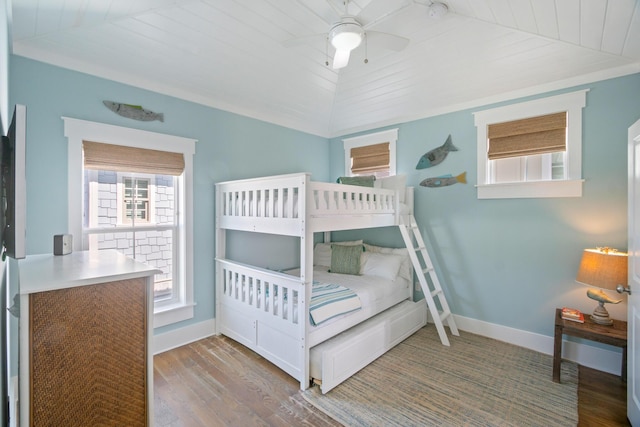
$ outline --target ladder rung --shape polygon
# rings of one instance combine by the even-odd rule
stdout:
[[[435,270],[434,269],[433,267],[427,267],[422,270],[424,274],[429,273]]]
[[[417,252],[427,249],[426,248],[425,246],[421,246],[419,247],[414,247],[414,251]]]
[[[440,320],[443,321],[448,318],[451,314],[451,312],[449,311],[445,311],[440,313]]]
[[[442,289],[437,289],[439,290],[435,290],[431,292],[432,297],[434,297],[443,292]]]

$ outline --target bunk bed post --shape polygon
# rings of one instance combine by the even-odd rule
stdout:
[[[309,388],[310,382],[310,350],[308,345],[309,331],[307,326],[308,320],[308,312],[310,305],[312,291],[313,275],[313,231],[309,224],[306,223],[307,218],[307,213],[313,211],[312,204],[314,199],[310,183],[310,174],[304,174],[301,185],[305,198],[299,194],[298,200],[299,202],[299,217],[304,218],[300,235],[300,276],[301,280],[304,284],[304,294],[299,301],[304,303],[299,316],[299,326],[301,331],[300,338],[301,336],[300,360],[301,364],[300,375],[300,389],[303,390]]]
[[[217,266],[215,262],[216,259],[226,259],[226,229],[219,226],[221,218],[221,212],[224,207],[223,195],[220,188],[216,183],[215,188],[215,205],[214,209],[216,213],[215,216],[216,225],[215,244],[215,257],[214,261],[215,269],[215,280],[214,284],[215,292],[215,316],[218,320],[222,309],[221,308],[223,279],[222,277],[223,273],[222,269]],[[220,321],[215,321],[215,332],[218,336],[221,333],[220,328]]]

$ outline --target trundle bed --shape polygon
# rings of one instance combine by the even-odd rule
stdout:
[[[302,389],[308,388],[312,380],[319,383],[324,394],[426,324],[426,306],[423,301],[413,302],[413,270],[407,249],[382,248],[358,241],[314,244],[314,233],[324,232],[326,242],[331,231],[400,225],[413,210],[413,189],[405,186],[403,176],[377,180],[375,188],[333,183],[312,182],[308,173],[292,174],[216,183],[216,333],[226,335],[258,353],[298,380]],[[300,237],[299,268],[289,271],[275,271],[226,259],[226,230],[237,230]],[[358,265],[349,265],[350,259]]]

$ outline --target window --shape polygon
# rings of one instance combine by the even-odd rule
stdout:
[[[158,327],[193,317],[192,204],[192,159],[195,147],[194,140],[115,126],[64,118],[66,135],[69,143],[69,230],[74,236],[74,250],[95,250],[114,249],[157,268],[163,272],[154,277],[154,326]]]
[[[123,191],[118,191],[119,196],[117,200],[122,217],[121,224],[129,224],[133,225],[141,223],[150,223],[150,191],[153,191],[151,187],[149,178],[137,178],[130,176],[121,178],[122,184],[117,187]],[[161,179],[163,177],[157,176]]]
[[[475,123],[477,128],[478,198],[580,197],[582,193],[581,157],[582,153],[582,109],[586,103],[586,90],[500,107],[475,113]]]
[[[343,140],[345,152],[345,176],[368,175],[374,175],[377,177],[391,176],[396,174],[396,147],[398,128],[385,131],[346,139]]]

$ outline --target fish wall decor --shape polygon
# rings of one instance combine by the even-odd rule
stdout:
[[[159,120],[160,122],[164,121],[163,113],[155,113],[140,106],[120,103],[109,101],[103,101],[103,104],[112,111],[121,116],[140,121],[150,121]]]
[[[454,177],[450,174],[445,175],[441,176],[424,179],[420,184],[422,186],[435,188],[449,186],[454,184],[461,183],[466,184],[466,171]]]
[[[454,146],[451,139],[451,135],[449,135],[444,144],[441,146],[431,150],[425,154],[420,158],[418,163],[415,169],[423,169],[431,167],[436,165],[442,162],[447,156],[450,151],[458,151],[458,148]]]

